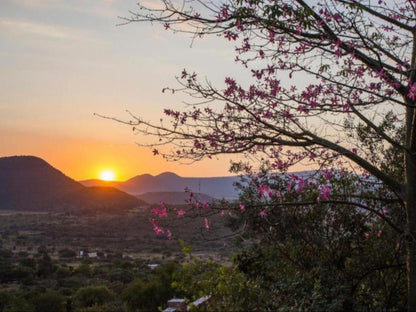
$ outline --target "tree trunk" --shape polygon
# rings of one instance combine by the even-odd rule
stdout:
[[[416,266],[416,257],[415,255],[416,251],[416,247],[414,241],[409,241],[408,244],[407,248],[408,256],[407,262],[408,278],[408,312],[412,312],[416,311],[416,270],[415,272]]]
[[[412,312],[416,311],[416,142],[415,111],[412,106],[408,106],[406,119],[406,146],[408,150],[405,154],[405,200],[407,219],[407,228],[408,232],[407,243],[407,266],[408,288],[408,311]]]
[[[412,179],[413,181],[407,180],[407,198],[406,202],[407,218],[409,235],[407,239],[407,261],[408,283],[408,311],[412,312],[416,311],[416,239],[416,224],[415,220],[416,216],[416,179]],[[416,173],[416,169],[412,171]]]

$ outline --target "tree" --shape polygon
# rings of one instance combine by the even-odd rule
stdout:
[[[59,256],[62,258],[72,258],[72,259],[76,258],[77,255],[75,251],[71,249],[67,248],[66,248],[59,250]]]
[[[85,286],[78,289],[74,296],[74,302],[77,307],[84,308],[91,307],[95,305],[103,305],[109,302],[113,299],[114,295],[106,286]]]
[[[65,304],[66,300],[65,297],[57,293],[53,292],[49,292],[42,294],[35,298],[34,299],[33,301],[35,309],[33,310],[36,312],[52,311],[57,312],[63,312],[67,309],[65,309]]]
[[[370,188],[374,181],[369,180],[365,186],[356,175],[340,172],[330,178],[333,201],[326,200],[317,205],[315,201],[320,192],[319,174],[313,174],[316,183],[306,186],[300,181],[294,182],[295,175],[272,175],[266,172],[243,184],[238,205],[227,212],[229,226],[242,238],[252,243],[233,258],[235,265],[231,268],[194,260],[193,265],[185,265],[176,275],[175,286],[185,291],[186,298],[191,300],[209,294],[213,297],[209,304],[213,310],[291,311],[295,309],[305,311],[401,311],[405,309],[407,299],[405,277],[405,251],[400,235],[388,222],[403,224],[404,216],[397,201],[379,202],[381,217],[367,209],[373,198],[382,197],[383,188]],[[360,204],[355,207],[343,203],[343,197],[360,197]],[[280,190],[280,196],[269,196],[269,190]],[[382,221],[387,214],[390,220]]]
[[[122,294],[123,301],[125,301],[129,311],[133,312],[140,311],[154,311],[164,304],[170,299],[179,293],[172,289],[171,284],[173,280],[173,275],[179,268],[177,264],[173,262],[168,262],[156,269],[156,271],[146,279],[137,279],[131,282]]]
[[[389,222],[367,209],[373,198],[382,197],[379,193],[385,190],[362,185],[356,176],[344,172],[330,178],[333,201],[324,201],[316,206],[313,201],[319,195],[321,183],[311,184],[306,187],[301,183],[294,184],[291,176],[277,176],[265,175],[261,178],[247,184],[242,191],[240,201],[245,210],[233,210],[230,224],[235,230],[244,227],[244,238],[254,238],[256,243],[236,257],[237,268],[246,275],[248,280],[258,284],[269,300],[265,306],[274,311],[286,311],[296,307],[304,311],[351,311],[404,310],[406,305],[405,272],[405,250],[401,243],[401,234],[387,223],[403,224],[405,217],[396,206],[401,205],[393,201],[378,202],[382,205],[381,213],[383,217],[389,215]],[[293,184],[292,189],[281,192],[281,198],[268,196],[267,192],[262,195],[258,193],[258,187],[267,185],[270,189],[280,189],[289,184],[291,179]],[[353,208],[341,200],[345,197],[360,197],[360,204]],[[318,182],[321,177],[314,175]]]
[[[180,4],[169,0],[162,0],[159,7],[141,7],[126,22],[159,22],[167,30],[190,33],[197,37],[216,34],[236,43],[236,60],[248,70],[253,82],[246,87],[232,77],[225,77],[225,86],[218,88],[207,82],[199,81],[196,74],[184,70],[178,80],[181,85],[177,89],[187,92],[197,101],[184,111],[167,108],[164,112],[172,122],[153,123],[131,114],[132,121],[123,121],[137,132],[153,135],[160,140],[155,144],[154,154],[162,153],[167,159],[188,158],[194,160],[225,153],[244,153],[268,163],[270,168],[284,172],[297,163],[308,162],[321,169],[330,170],[343,166],[371,175],[388,189],[391,195],[401,202],[406,215],[405,226],[394,226],[406,240],[407,262],[408,311],[416,311],[416,113],[415,109],[416,91],[416,9],[414,1],[384,1],[328,0],[319,2],[299,0],[228,0],[218,4],[206,1],[184,1]],[[383,156],[393,149],[396,155],[402,155],[403,177],[398,177],[382,166]],[[318,200],[328,200],[331,193],[331,185],[324,181]],[[170,151],[159,151],[155,146],[162,143],[173,143],[174,149]],[[396,135],[399,128],[404,129],[404,141],[400,141]],[[355,206],[357,201],[351,198],[350,203]]]
[[[231,267],[221,266],[210,261],[206,262],[200,261],[189,253],[190,257],[189,261],[182,266],[182,268],[176,271],[174,276],[175,280],[172,284],[172,287],[182,292],[184,297],[190,302],[194,301],[209,294],[210,299],[207,303],[207,311],[265,311],[265,302],[271,300],[270,293],[266,293],[254,279],[251,280],[235,266]],[[194,311],[191,307],[190,311]],[[205,311],[203,307],[201,311]],[[200,311],[196,308],[195,311]]]
[[[38,260],[37,269],[37,273],[39,277],[47,277],[53,274],[56,269],[56,264],[55,266],[51,258],[48,254],[47,252],[42,252],[42,258]]]

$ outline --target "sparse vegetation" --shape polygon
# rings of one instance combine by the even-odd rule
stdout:
[[[149,219],[152,215],[150,209],[142,209],[118,214],[104,213],[73,214],[60,212],[54,213],[45,213],[1,211],[0,216],[1,240],[0,257],[0,312],[9,312],[13,311],[30,312],[44,311],[101,312],[152,311],[165,304],[171,296],[183,293],[171,287],[175,273],[187,259],[182,252],[182,247],[176,242],[154,234]],[[224,247],[224,243],[231,244],[231,241],[222,240],[206,241],[201,234],[202,221],[196,215],[192,218],[177,220],[173,217],[167,221],[175,233],[193,245],[196,255],[205,262],[209,258],[224,262],[228,260],[233,250]],[[216,236],[230,231],[218,223]],[[157,264],[157,269],[152,269],[149,264]],[[200,223],[200,227],[193,225]]]

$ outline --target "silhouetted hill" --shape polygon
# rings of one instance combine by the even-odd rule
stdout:
[[[122,210],[134,207],[140,204],[137,198],[115,189],[109,189],[105,190],[98,188],[91,189],[84,186],[70,178],[41,159],[33,156],[14,156],[0,158],[0,209],[36,211],[54,211],[62,209],[80,210],[97,208],[104,209],[118,209]]]
[[[195,193],[202,193],[214,198],[219,199],[225,198],[227,199],[238,198],[238,193],[234,187],[234,183],[239,181],[239,177],[211,177],[207,178],[195,177],[182,177],[170,172],[166,172],[156,176],[154,176],[147,174],[136,176],[124,182],[112,182],[111,186],[115,187],[123,191],[133,195],[139,195],[147,193],[162,192],[183,192],[187,189]],[[103,185],[103,182],[98,180],[87,180],[79,182],[86,186],[99,186]]]
[[[127,210],[133,207],[148,205],[148,203],[138,198],[125,193],[114,187],[99,186],[95,187],[86,187],[83,189],[67,193],[61,197],[61,199],[77,206],[83,206],[92,209],[111,211],[122,211]]]
[[[189,193],[181,192],[150,192],[143,194],[135,196],[140,200],[142,200],[150,204],[157,204],[161,201],[167,204],[174,205],[181,205],[186,204],[186,202],[189,198]],[[214,198],[205,194],[196,193],[193,197],[203,203],[215,201],[215,198]]]

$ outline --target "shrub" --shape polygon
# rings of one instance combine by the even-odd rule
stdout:
[[[86,286],[79,289],[74,296],[74,301],[76,306],[82,308],[91,307],[95,305],[102,305],[109,302],[113,299],[114,295],[106,286]]]

